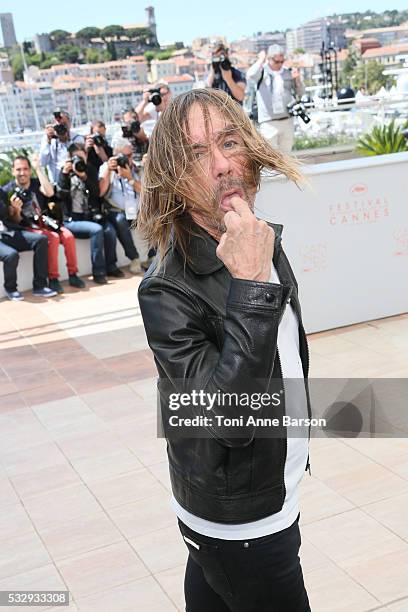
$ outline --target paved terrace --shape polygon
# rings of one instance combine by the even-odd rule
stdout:
[[[0,336],[2,345],[0,368],[0,589],[70,589],[72,602],[68,610],[86,612],[174,612],[183,608],[182,584],[186,552],[169,505],[170,494],[164,441],[156,438],[154,364],[147,346],[136,295],[139,278],[129,277],[99,288],[89,283],[86,291],[76,292],[67,287],[65,295],[49,301],[37,301],[27,293],[25,303],[0,302]],[[302,486],[302,558],[313,612],[384,610],[402,612],[408,611],[408,440],[345,440],[324,439],[311,441],[312,476],[305,475]],[[408,314],[310,336],[313,376],[362,376],[408,377]]]

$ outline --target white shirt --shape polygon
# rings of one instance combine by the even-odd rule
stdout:
[[[274,114],[280,114],[286,111],[284,107],[283,101],[284,91],[284,82],[282,76],[282,68],[278,71],[270,71],[271,78],[273,79],[272,98],[272,106]]]
[[[80,144],[84,144],[84,137],[71,131],[70,132],[70,140],[66,142],[61,142],[58,138],[54,138],[48,141],[46,133],[43,136],[40,147],[40,162],[42,167],[47,167],[49,177],[52,183],[57,184],[60,173],[68,157],[68,147],[73,143]]]
[[[278,532],[290,526],[296,519],[299,513],[299,504],[298,487],[304,474],[308,456],[308,433],[306,429],[300,437],[292,437],[288,431],[287,444],[287,454],[284,473],[286,495],[282,509],[278,512],[260,520],[248,523],[232,525],[207,521],[187,511],[172,497],[171,504],[179,519],[194,531],[210,537],[228,540],[236,540],[256,538]],[[285,398],[286,415],[308,418],[307,403],[302,365],[299,353],[299,331],[298,320],[292,306],[287,304],[281,321],[279,325],[277,345],[281,364],[283,379],[290,379],[289,385],[285,387]],[[272,264],[271,283],[280,283],[276,270]]]
[[[135,192],[132,186],[127,179],[119,176],[117,172],[111,172],[110,181],[110,187],[105,197],[110,202],[114,204],[118,208],[124,211],[126,210],[126,199],[136,199],[138,209],[139,199],[139,194]],[[105,162],[99,169],[99,178],[102,178],[109,162]],[[140,180],[137,174],[132,168],[132,175],[135,180]]]

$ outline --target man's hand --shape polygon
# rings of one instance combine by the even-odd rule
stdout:
[[[123,178],[128,179],[126,180],[131,181],[133,177],[132,174],[131,170],[129,166],[124,167],[118,166],[117,170],[120,177]]]
[[[263,50],[259,52],[258,57],[258,61],[264,63],[266,59],[266,54],[265,50]]]
[[[221,237],[216,253],[223,262],[233,277],[241,279],[262,282],[269,282],[271,274],[271,264],[273,255],[275,235],[273,229],[268,226],[265,221],[257,220],[246,202],[238,197],[232,197],[230,203],[234,210],[226,213],[224,220],[226,231]]]
[[[118,167],[117,161],[116,157],[110,157],[108,161],[108,167],[109,171],[116,171]]]
[[[73,172],[73,168],[72,161],[70,160],[66,160],[62,169],[62,173],[68,175],[72,172]]]
[[[23,205],[23,204],[22,200],[15,195],[13,195],[10,199],[9,213],[9,217],[17,222],[21,222],[21,212]]]
[[[56,136],[55,129],[54,131],[53,125],[49,124],[45,126],[45,131],[48,141],[51,142],[52,138]]]
[[[90,134],[86,136],[85,143],[85,147],[88,151],[89,150],[93,148],[94,148],[94,142],[92,136]]]
[[[228,70],[223,69],[221,65],[220,66],[221,74],[224,81],[229,82],[231,79],[232,81],[232,72],[231,68],[227,69]]]
[[[12,195],[10,199],[10,208],[12,209],[13,213],[18,213],[20,212],[23,205],[23,201],[17,196],[16,195]]]
[[[30,157],[31,164],[33,168],[33,169],[37,171],[40,167],[40,159],[38,153],[34,152]]]

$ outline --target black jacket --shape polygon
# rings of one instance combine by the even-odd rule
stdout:
[[[87,204],[88,210],[95,209],[100,209],[101,205],[99,186],[98,174],[95,168],[91,165],[87,163],[86,172],[87,177],[84,186],[87,192]],[[69,219],[72,214],[72,196],[71,192],[72,186],[71,175],[61,172],[59,178],[57,186],[57,193],[59,197],[63,202],[64,218]]]
[[[256,435],[256,428],[245,428],[237,439],[226,427],[206,427],[206,437],[173,437],[168,426],[170,393],[186,391],[189,381],[194,381],[193,389],[201,385],[207,393],[221,391],[274,392],[277,381],[282,387],[282,375],[277,346],[278,327],[286,305],[290,301],[299,319],[299,345],[304,377],[307,378],[309,365],[307,342],[301,319],[296,280],[281,246],[282,225],[272,225],[276,235],[273,261],[282,284],[255,282],[233,278],[216,254],[217,242],[204,231],[193,225],[197,234],[190,239],[188,250],[192,261],[185,264],[179,250],[170,248],[165,256],[164,265],[160,270],[150,269],[139,286],[139,301],[149,344],[153,352],[159,375],[160,408],[166,437],[172,487],[175,498],[188,511],[207,520],[224,523],[242,523],[258,520],[281,510],[285,497],[284,472],[287,448],[286,428],[282,429],[280,437],[264,438]],[[212,412],[232,416],[236,415],[237,406],[216,406]],[[309,417],[310,405],[307,384],[305,380]],[[268,410],[264,408],[262,416],[268,416]],[[284,400],[279,409],[284,414]]]

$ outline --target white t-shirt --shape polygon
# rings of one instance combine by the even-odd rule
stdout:
[[[284,82],[282,76],[282,70],[276,71],[270,71],[273,80],[272,97],[272,106],[274,114],[280,114],[285,112],[286,110],[283,103],[284,87]]]
[[[299,513],[299,503],[298,488],[305,471],[308,455],[308,433],[306,427],[302,436],[292,437],[288,431],[287,444],[287,456],[285,465],[284,476],[286,494],[283,506],[280,511],[265,518],[248,523],[232,525],[208,521],[190,513],[181,506],[173,496],[171,503],[174,510],[179,519],[194,531],[210,537],[228,540],[236,540],[256,538],[261,537],[284,530],[295,521]],[[283,379],[290,379],[290,383],[285,389],[285,399],[286,413],[292,416],[308,418],[307,403],[302,365],[299,353],[299,331],[298,320],[291,305],[287,304],[278,329],[278,350],[281,364]],[[280,283],[276,270],[273,265],[270,283]]]

